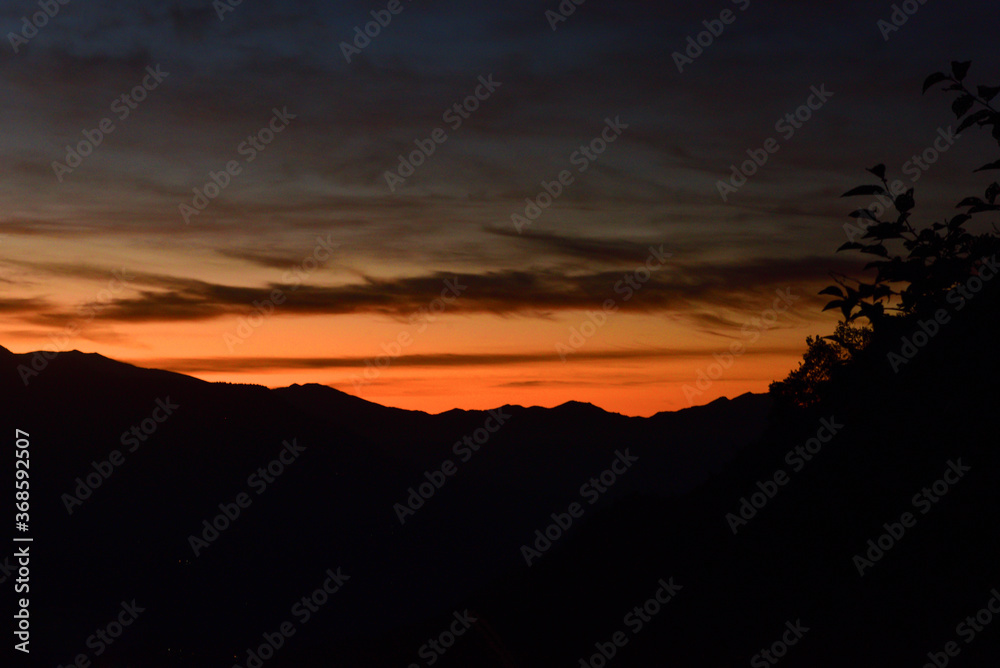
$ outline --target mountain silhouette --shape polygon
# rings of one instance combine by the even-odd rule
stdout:
[[[294,615],[295,604],[337,572],[350,578],[263,663],[270,666],[352,665],[525,666],[571,665],[700,666],[770,665],[829,666],[935,665],[946,659],[986,667],[1000,653],[1000,626],[986,624],[1000,581],[1000,478],[994,418],[1000,361],[994,342],[1000,319],[995,292],[985,293],[931,339],[898,373],[884,361],[892,340],[871,346],[816,407],[793,409],[754,393],[648,418],[627,417],[576,401],[548,409],[507,405],[491,411],[452,410],[437,415],[385,407],[318,384],[280,388],[208,382],[77,352],[59,354],[25,386],[17,370],[33,358],[0,349],[0,368],[9,427],[31,433],[34,630],[45,663],[67,665],[81,652],[104,665],[248,665],[249,654]],[[86,640],[133,598],[146,611],[100,658]],[[439,655],[428,642],[471,620],[469,628]],[[77,504],[66,499],[93,475],[101,483]],[[218,519],[242,494],[250,502],[229,522]],[[280,473],[267,482],[258,471],[285,457]],[[212,538],[205,521],[227,525]],[[102,478],[116,449],[121,463]]]
[[[85,642],[127,600],[145,608],[135,628],[106,650],[112,665],[245,665],[246,651],[286,618],[294,601],[316,588],[327,568],[350,575],[342,590],[267,665],[306,665],[334,651],[351,665],[395,665],[416,661],[428,624],[443,623],[474,592],[482,592],[526,569],[520,548],[557,513],[581,498],[580,488],[626,453],[638,461],[597,499],[566,536],[582,531],[597,513],[638,495],[660,497],[684,493],[706,481],[763,431],[772,401],[765,395],[747,395],[642,419],[611,413],[589,404],[571,402],[552,408],[506,406],[490,411],[453,410],[437,415],[382,406],[315,383],[281,388],[207,382],[171,372],[142,368],[78,351],[60,353],[24,385],[18,367],[31,365],[34,356],[0,349],[0,377],[8,408],[8,427],[30,433],[32,532],[39,555],[33,563],[36,650],[50,665],[71,663],[79,652],[96,658]],[[442,661],[499,661],[496,645],[477,625],[477,636]],[[205,527],[243,492],[252,500],[213,541],[204,539]],[[281,456],[288,443],[302,450],[271,482],[253,474]],[[434,490],[405,513],[412,489]],[[440,473],[445,459],[457,469],[451,476]]]

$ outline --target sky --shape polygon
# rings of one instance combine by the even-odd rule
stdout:
[[[857,274],[864,263],[834,250],[846,240],[847,213],[859,205],[838,195],[868,180],[864,168],[879,163],[917,191],[918,215],[939,219],[953,214],[956,201],[988,184],[971,170],[995,157],[974,128],[949,139],[951,97],[936,90],[921,96],[923,78],[957,60],[972,60],[971,82],[1000,84],[995,42],[1000,8],[994,2],[910,2],[894,15],[894,3],[725,0],[669,6],[623,1],[466,3],[452,2],[69,2],[42,19],[38,2],[0,2],[0,122],[0,291],[0,345],[15,352],[80,350],[211,380],[279,386],[319,382],[382,404],[433,412],[583,401],[628,415],[649,415],[765,389],[798,365],[808,336],[830,333],[838,320],[818,294],[834,272]],[[767,157],[743,183],[718,186],[753,155]],[[931,149],[932,163],[911,160]]]

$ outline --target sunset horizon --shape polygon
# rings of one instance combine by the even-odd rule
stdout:
[[[107,15],[65,11],[8,53],[7,87],[22,104],[5,117],[18,130],[4,141],[13,168],[0,191],[5,206],[0,233],[0,344],[17,352],[79,350],[213,380],[279,386],[315,382],[388,405],[431,411],[520,403],[553,405],[576,399],[629,415],[650,415],[766,388],[798,367],[808,337],[829,334],[838,320],[818,293],[836,275],[857,275],[865,263],[834,251],[863,233],[840,196],[877,161],[936,212],[952,208],[956,185],[985,152],[919,89],[926,74],[969,45],[950,33],[912,55],[934,24],[915,20],[857,48],[828,31],[814,41],[810,62],[796,60],[794,38],[825,21],[852,27],[876,12],[857,2],[830,16],[783,5],[783,25],[770,21],[773,10],[740,0],[709,16],[700,8],[627,12],[597,5],[528,19],[520,7],[504,7],[492,18],[470,9],[369,9],[293,6],[155,9],[128,40],[80,40],[82,31],[103,29]],[[426,38],[449,34],[450,48],[428,47]],[[781,292],[787,307],[761,323]],[[667,37],[649,15],[671,15]],[[997,66],[986,59],[978,74],[988,79]],[[967,31],[988,24],[963,18]]]
[[[175,668],[537,668],[999,666],[1000,460],[996,423],[1000,319],[1000,3],[977,0],[710,1],[660,4],[630,0],[516,0],[479,4],[449,0],[136,0],[115,4],[62,0],[0,1],[0,154],[0,389],[5,493],[14,499],[6,549],[0,546],[0,583],[13,591],[6,666]]]
[[[110,356],[99,350],[72,349],[60,353],[96,354],[115,361],[146,369],[168,371],[215,383],[258,385],[272,389],[311,384],[321,385],[383,406],[438,414],[452,410],[484,410],[509,405],[550,408],[573,402],[588,403],[607,411],[634,417],[648,417],[663,412],[670,412],[708,404],[720,398],[731,399],[747,393],[765,394],[770,383],[781,378],[747,381],[735,376],[718,381],[712,380],[738,363],[735,355],[732,364],[722,365],[717,357],[709,357],[710,364],[697,370],[693,382],[676,382],[677,404],[658,407],[666,395],[660,393],[651,398],[615,397],[616,391],[603,391],[581,383],[560,394],[532,389],[534,383],[513,390],[500,387],[490,392],[474,382],[469,390],[478,396],[470,398],[467,393],[452,389],[435,394],[428,386],[430,379],[412,381],[417,387],[416,396],[396,395],[383,388],[397,387],[406,383],[382,383],[378,385],[353,370],[367,361],[365,368],[378,369],[379,357],[365,360],[267,359],[231,359],[230,364],[242,366],[247,370],[236,372],[206,370],[218,361],[213,358],[156,359],[127,359]],[[56,357],[50,351],[30,350],[18,351],[1,346],[13,354],[26,356],[18,365],[19,375],[30,383],[44,372],[49,362]],[[312,366],[337,367],[351,370],[352,378],[344,385],[324,381],[325,373],[302,371]],[[392,358],[399,367],[434,368],[439,365],[420,356],[415,360]],[[533,361],[531,355],[513,355],[503,360],[508,364],[530,367]],[[262,365],[284,370],[254,375],[253,367]],[[608,356],[604,358],[610,362],[632,358],[642,359],[641,355]],[[789,371],[800,361],[801,353],[796,351],[791,354]],[[701,363],[702,356],[691,352],[688,363]],[[640,411],[635,410],[637,405],[650,407]],[[444,358],[442,366],[448,365]]]

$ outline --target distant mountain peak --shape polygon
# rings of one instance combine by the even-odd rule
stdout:
[[[608,414],[608,411],[588,402],[584,402],[572,400],[556,406],[551,410],[570,411],[581,414]]]

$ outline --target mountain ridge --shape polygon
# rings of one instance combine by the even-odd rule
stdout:
[[[120,361],[95,352],[84,352],[76,349],[56,353],[50,360],[46,355],[49,351],[38,350],[22,353],[15,353],[0,345],[0,356],[12,358],[32,371],[31,360],[40,357],[46,361],[46,366],[36,372],[39,377],[51,363],[60,358],[74,364],[94,369],[94,365],[107,364],[105,371],[115,369],[122,373],[150,372],[160,374],[170,374],[197,382],[222,385],[263,388],[290,394],[296,392],[332,391],[343,401],[352,402],[354,406],[377,407],[388,410],[427,415],[442,415],[456,411],[471,413],[481,413],[509,407],[528,410],[535,409],[559,411],[598,411],[604,414],[647,420],[680,413],[695,409],[706,408],[752,397],[763,397],[767,394],[747,392],[732,398],[722,396],[703,405],[660,411],[649,416],[628,415],[607,410],[592,403],[571,400],[549,407],[535,405],[505,404],[501,406],[484,409],[474,409],[452,408],[436,413],[413,409],[406,409],[383,405],[346,392],[334,386],[320,383],[296,383],[286,386],[272,388],[255,383],[243,383],[223,381],[204,381],[188,374],[151,367],[145,367],[135,363]]]
[[[329,612],[331,635],[298,642],[299,652],[340,638],[392,636],[384,650],[402,662],[414,649],[409,629],[512,570],[524,567],[518,549],[549,516],[580,496],[582,488],[626,453],[641,462],[594,500],[607,508],[634,494],[673,495],[698,485],[762,432],[771,401],[763,394],[716,402],[705,412],[687,410],[648,417],[626,417],[577,401],[550,408],[509,406],[483,411],[454,410],[436,414],[386,407],[316,383],[279,388],[215,383],[80,352],[58,354],[25,385],[17,368],[34,356],[0,353],[0,384],[9,398],[3,426],[31,434],[32,515],[38,541],[61,547],[37,569],[40,599],[51,603],[37,622],[39,635],[53,640],[40,652],[56,664],[77,651],[76,640],[90,634],[107,595],[138,597],[157,609],[155,630],[142,641],[142,665],[172,665],[165,648],[181,649],[199,665],[223,665],[264,630],[289,593],[315,585],[309,578],[339,564],[361,584],[345,588],[341,612]],[[189,543],[239,493],[248,493],[252,503],[197,555]],[[303,449],[293,463],[274,464],[289,445]],[[279,475],[257,492],[269,463]],[[13,476],[11,457],[0,468]],[[107,555],[128,555],[123,564]]]

